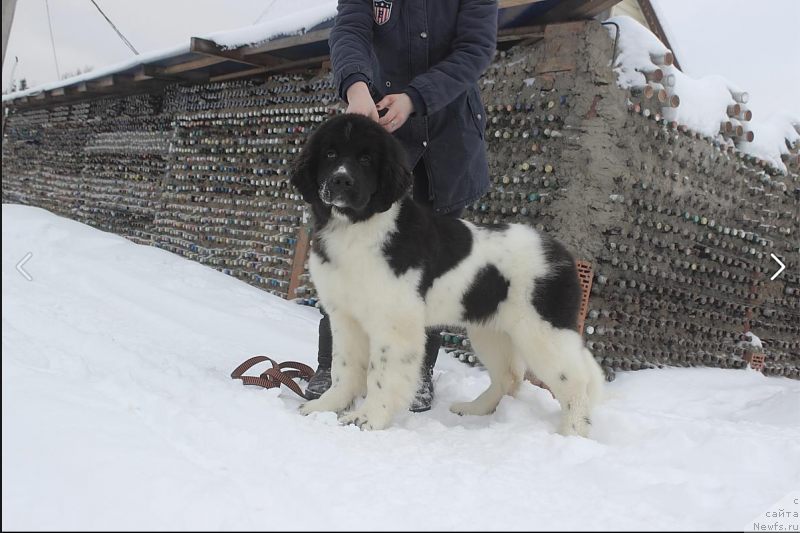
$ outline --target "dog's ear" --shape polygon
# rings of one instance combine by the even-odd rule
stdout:
[[[319,143],[318,139],[319,135],[312,134],[296,159],[290,169],[289,175],[291,184],[302,196],[305,202],[309,203],[313,203],[319,199],[317,179],[317,167],[318,147]]]
[[[389,209],[393,203],[399,200],[410,190],[413,183],[413,176],[409,165],[406,151],[400,143],[391,134],[385,133],[385,137],[383,165],[381,169],[381,179],[385,182],[384,186],[379,187],[380,203],[379,211],[384,211]]]

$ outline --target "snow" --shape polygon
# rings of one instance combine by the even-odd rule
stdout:
[[[721,76],[709,75],[696,79],[685,74],[673,66],[659,66],[666,76],[675,75],[675,88],[667,88],[668,92],[677,94],[680,98],[680,105],[676,108],[663,108],[663,118],[683,124],[707,137],[726,142],[719,134],[720,124],[729,120],[727,106],[736,103],[731,92],[743,92],[741,88]],[[618,78],[618,85],[622,88],[640,88],[648,84],[643,72],[657,68],[650,55],[662,54],[669,50],[652,32],[630,17],[622,16],[608,19],[620,26],[619,47],[615,68]],[[742,123],[745,128],[754,131],[754,142],[738,142],[737,147],[745,153],[764,160],[785,172],[786,168],[780,155],[789,153],[785,139],[794,144],[800,142],[800,117],[786,113],[769,116],[766,120],[755,116],[751,121]],[[612,24],[608,28],[613,38],[617,30]]]
[[[760,348],[764,347],[763,346],[761,339],[757,336],[751,332],[748,332],[744,334],[748,339],[748,342],[753,346]]]
[[[402,413],[388,431],[370,432],[339,426],[333,413],[299,416],[300,399],[288,390],[246,388],[228,376],[237,365],[256,353],[314,365],[319,311],[286,302],[214,270],[155,248],[142,246],[36,208],[3,205],[2,478],[2,529],[449,529],[626,529],[738,529],[798,487],[800,480],[800,382],[743,371],[712,369],[670,369],[622,373],[607,387],[607,400],[595,411],[592,440],[557,435],[558,406],[548,393],[527,383],[517,399],[505,398],[496,413],[487,417],[458,417],[447,410],[452,402],[475,397],[489,383],[486,373],[442,355],[437,367],[434,409],[422,414]],[[14,267],[29,251],[34,255],[24,266],[34,280],[28,282]]]
[[[227,49],[233,49],[248,45],[259,44],[275,38],[305,33],[309,29],[336,16],[337,0],[330,0],[324,4],[276,18],[254,25],[233,30],[213,33],[199,37],[210,40]],[[66,79],[56,81],[1,96],[3,101],[11,100],[95,79],[124,71],[142,64],[148,64],[191,52],[189,42],[183,44],[138,55],[126,61]]]
[[[258,44],[279,37],[301,34],[321,23],[334,18],[337,12],[338,0],[332,0],[325,4],[309,9],[304,10],[248,27],[241,28],[236,30],[211,34],[208,38],[226,48],[231,49],[253,44]]]

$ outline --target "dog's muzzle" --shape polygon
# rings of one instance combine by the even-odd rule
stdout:
[[[354,192],[355,180],[347,169],[343,165],[335,170],[333,174],[324,182],[320,190],[320,198],[326,205],[333,205],[337,207],[349,207]]]

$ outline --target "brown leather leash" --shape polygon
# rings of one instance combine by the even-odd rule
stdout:
[[[242,363],[231,374],[231,379],[240,379],[244,385],[254,385],[269,389],[279,387],[283,384],[298,395],[305,399],[304,393],[293,379],[298,378],[309,381],[315,372],[308,365],[293,361],[288,361],[280,363],[266,356],[255,356]],[[254,366],[265,361],[270,362],[272,366],[258,376],[244,376],[245,372]],[[287,368],[291,370],[284,371]]]

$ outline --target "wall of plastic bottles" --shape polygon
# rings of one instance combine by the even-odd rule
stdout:
[[[628,91],[618,88],[610,66],[614,44],[599,24],[588,24],[583,31],[557,37],[575,40],[565,47],[546,40],[500,52],[481,80],[492,188],[483,199],[468,207],[463,218],[476,223],[514,222],[532,225],[564,241],[579,259],[591,261],[595,274],[583,336],[611,380],[616,371],[673,366],[746,367],[747,331],[764,341],[764,373],[800,378],[800,243],[800,187],[796,158],[785,173],[744,155],[726,142],[703,137],[662,117],[664,107],[678,105],[679,88],[671,87],[666,97],[658,91]],[[292,266],[307,261],[294,253],[308,226],[301,198],[288,185],[287,169],[313,127],[340,110],[328,71],[317,72],[197,85],[173,85],[163,92],[11,113],[5,127],[2,188],[4,201],[36,205],[145,244],[161,247],[210,266],[280,296],[313,306],[318,301],[308,272],[299,275],[299,288],[289,291]],[[480,364],[462,331],[443,330],[445,350],[467,363]],[[775,253],[788,267],[776,281],[768,279],[777,268],[770,254]],[[723,127],[723,135],[747,135]]]

